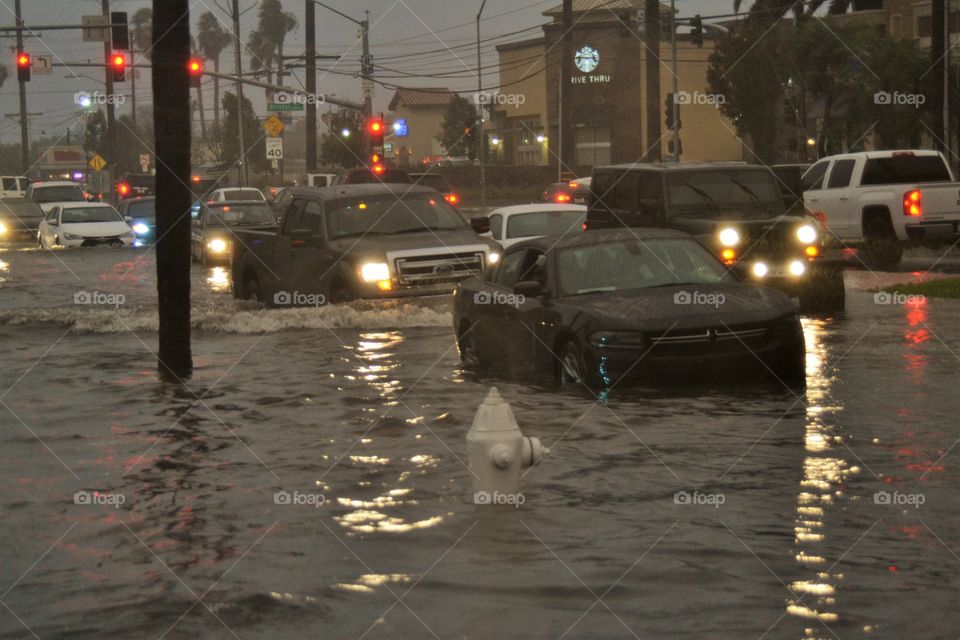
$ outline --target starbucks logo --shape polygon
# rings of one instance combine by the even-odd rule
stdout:
[[[585,46],[575,53],[575,65],[582,73],[590,73],[596,69],[599,64],[600,59],[599,52],[594,48],[589,46]]]

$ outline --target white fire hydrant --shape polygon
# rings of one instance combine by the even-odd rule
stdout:
[[[469,465],[473,475],[474,499],[475,504],[508,504],[519,506],[524,500],[520,490],[521,469],[537,463],[549,450],[542,446],[538,438],[523,436],[510,406],[500,395],[496,387],[492,387],[484,401],[477,410],[473,423],[466,436]]]

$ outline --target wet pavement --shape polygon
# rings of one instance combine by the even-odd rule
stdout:
[[[960,636],[960,568],[958,382],[960,300],[877,301],[869,288],[955,271],[956,259],[941,260],[922,252],[909,255],[900,274],[847,273],[848,312],[838,319],[806,319],[808,389],[803,394],[770,387],[751,391],[618,389],[600,396],[475,377],[461,369],[449,326],[448,299],[281,310],[260,310],[232,300],[225,270],[194,268],[195,376],[185,385],[159,383],[155,367],[156,325],[152,255],[143,249],[45,253],[0,251],[0,337],[4,354],[0,380],[0,513],[0,638],[933,638]],[[494,383],[510,403],[525,434],[539,437],[552,452],[524,475],[520,508],[474,506],[464,438],[478,404]]]

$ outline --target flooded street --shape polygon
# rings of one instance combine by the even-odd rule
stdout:
[[[155,262],[141,249],[40,253],[29,250],[0,251],[0,416],[3,462],[0,474],[0,638],[956,638],[960,629],[958,366],[960,301],[935,299],[878,305],[870,288],[918,276],[847,271],[847,314],[837,319],[805,319],[808,382],[805,394],[774,387],[751,391],[619,389],[597,396],[474,377],[459,366],[447,297],[286,310],[259,309],[233,301],[226,270],[193,268],[195,376],[183,385],[161,383],[156,374]],[[523,504],[516,508],[474,506],[464,439],[478,405],[493,384],[510,404],[525,434],[538,437],[551,452],[523,476]],[[904,265],[922,274],[935,260],[910,256]]]

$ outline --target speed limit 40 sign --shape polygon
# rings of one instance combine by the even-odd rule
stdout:
[[[266,138],[266,159],[278,160],[283,158],[283,149],[282,138]]]

